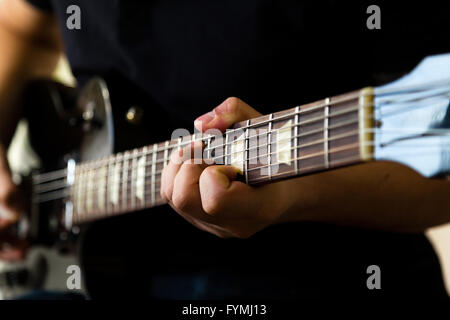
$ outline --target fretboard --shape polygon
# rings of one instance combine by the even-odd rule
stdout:
[[[372,127],[370,111],[372,98],[370,88],[322,100],[238,123],[221,136],[203,135],[199,133],[125,152],[101,159],[76,165],[70,193],[70,201],[72,205],[72,224],[78,224],[110,216],[165,204],[160,195],[160,186],[162,171],[169,161],[172,151],[190,145],[191,141],[203,140],[204,146],[203,157],[222,165],[232,165],[240,169],[242,181],[250,185],[258,185],[357,163],[371,159],[370,149],[364,143],[370,139],[365,129]]]

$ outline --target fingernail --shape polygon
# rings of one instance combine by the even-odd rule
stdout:
[[[197,122],[201,122],[202,124],[206,124],[213,120],[215,116],[216,115],[214,111],[211,111],[199,117],[194,121]]]

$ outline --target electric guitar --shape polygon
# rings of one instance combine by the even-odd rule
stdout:
[[[34,174],[31,180],[31,211],[24,215],[14,231],[31,243],[62,247],[73,242],[82,227],[90,222],[165,204],[159,193],[162,170],[169,160],[171,152],[199,140],[204,143],[204,160],[239,168],[242,181],[253,186],[371,161],[393,161],[410,167],[427,178],[442,178],[450,175],[450,54],[426,57],[411,73],[394,82],[378,87],[370,87],[237,123],[223,134],[209,133],[182,134],[169,140],[124,151],[113,134],[124,126],[112,112],[113,99],[105,81],[99,78],[92,79],[80,92],[52,82],[38,82],[31,86],[25,106],[33,146],[47,169],[62,166],[59,170]],[[140,122],[143,111],[129,103],[128,123]],[[133,136],[141,136],[143,141],[148,138],[148,130],[130,126],[126,131],[132,131]],[[49,123],[56,124],[49,130]],[[54,141],[50,147],[46,141]]]

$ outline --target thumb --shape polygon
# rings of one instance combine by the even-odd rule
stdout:
[[[199,186],[203,209],[207,213],[214,216],[218,213],[223,211],[236,204],[235,197],[245,197],[244,202],[247,202],[251,200],[253,193],[252,188],[241,182],[236,180],[240,170],[232,166],[214,165],[206,168],[202,173],[199,180]],[[242,202],[240,203],[245,206]]]
[[[261,114],[243,101],[238,98],[233,97],[226,99],[226,100],[212,111],[201,116],[195,120],[194,125],[199,131],[203,132],[209,129],[217,129],[223,132],[237,122],[238,122],[261,116]]]

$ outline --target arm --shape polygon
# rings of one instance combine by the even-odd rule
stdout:
[[[50,77],[56,67],[62,48],[56,22],[52,16],[38,11],[22,0],[6,0],[0,2],[0,41],[2,48],[0,55],[0,140],[6,147],[9,143],[21,114],[17,103],[24,85],[28,80],[34,77]]]
[[[295,201],[289,211],[283,216],[282,221],[295,221],[299,220],[318,221],[350,226],[354,226],[402,232],[421,232],[430,227],[450,222],[450,185],[449,181],[437,179],[427,179],[410,169],[399,164],[387,162],[373,162],[292,180],[292,190],[298,190],[309,189],[315,198],[314,205],[300,213],[302,198],[294,197]]]
[[[236,169],[230,166],[211,166],[191,164],[184,154],[187,150],[172,155],[170,163],[163,171],[161,194],[177,212],[198,228],[222,237],[248,237],[271,224],[299,221],[317,221],[349,226],[376,228],[385,230],[409,232],[419,232],[429,227],[450,221],[450,185],[449,181],[426,179],[407,168],[394,163],[369,163],[289,180],[254,188],[236,180]],[[197,119],[195,126],[203,131],[213,128],[224,130],[234,123],[259,116],[258,112],[239,99],[231,98],[223,103],[212,112]]]
[[[15,186],[11,179],[9,168],[6,159],[6,151],[21,115],[21,111],[19,102],[20,96],[25,84],[33,77],[50,77],[54,70],[59,59],[62,47],[56,21],[52,16],[35,9],[23,0],[2,0],[0,4],[0,42],[1,46],[0,55],[0,230],[6,227],[16,220],[18,215],[22,208],[22,204],[20,200]]]

